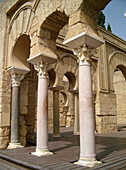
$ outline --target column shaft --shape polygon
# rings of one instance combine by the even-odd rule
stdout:
[[[79,124],[79,98],[78,93],[74,93],[73,96],[74,94],[74,134],[77,135],[78,135],[80,131]]]
[[[89,63],[84,63],[79,66],[79,94],[80,118],[80,160],[95,160],[95,143],[94,126],[94,115],[93,102],[91,78],[91,68]]]
[[[96,157],[95,150],[95,137],[94,118],[93,98],[92,91],[91,71],[91,67],[90,65],[91,61],[91,57],[94,56],[95,52],[95,48],[96,48],[102,44],[104,42],[98,37],[96,37],[86,33],[87,32],[83,32],[63,42],[65,44],[73,50],[74,54],[78,56],[79,62],[79,104],[80,124],[80,158],[77,164],[84,166],[90,167],[102,162],[97,161],[95,157]]]
[[[39,150],[43,152],[48,150],[48,79],[45,77],[39,77],[38,80],[38,93],[37,114],[37,150]]]
[[[12,86],[12,106],[11,121],[11,143],[19,143],[19,87],[14,86],[13,88]]]
[[[20,84],[21,80],[25,77],[24,76],[23,74],[13,73],[11,74],[12,82],[12,99],[11,114],[11,140],[8,146],[8,149],[10,149],[22,147],[19,141],[19,94]]]
[[[48,79],[47,70],[47,65],[42,63],[37,63],[39,64],[35,65],[35,68],[38,72],[38,90],[37,107],[37,141],[36,152],[31,153],[36,156],[49,155],[53,153],[48,150]]]
[[[59,117],[59,91],[58,90],[54,90],[53,93],[53,137],[60,137],[60,132]]]

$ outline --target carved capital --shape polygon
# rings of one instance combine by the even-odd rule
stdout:
[[[35,70],[37,70],[39,78],[48,78],[48,72],[47,67],[48,69],[48,64],[47,64],[40,62],[34,65]]]
[[[24,77],[24,75],[20,74],[12,73],[11,76],[12,83],[12,87],[20,87],[21,81]]]
[[[82,47],[73,49],[74,56],[75,55],[77,55],[78,59],[78,61],[80,65],[83,64],[87,63],[90,64],[91,60],[91,56],[94,55],[94,51],[95,53],[94,49],[89,48],[84,44]]]

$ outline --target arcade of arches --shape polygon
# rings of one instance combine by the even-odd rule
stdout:
[[[94,132],[103,133],[116,132],[118,129],[118,125],[126,124],[126,109],[125,104],[126,92],[125,88],[126,84],[125,80],[126,76],[126,42],[113,34],[96,25],[96,21],[99,11],[103,9],[108,4],[110,0],[98,1],[98,4],[92,0],[76,0],[72,1],[62,0],[17,0],[19,1],[6,0],[5,4],[2,0],[0,7],[4,12],[0,15],[1,21],[0,32],[1,42],[0,87],[0,147],[1,149],[27,146],[28,143],[35,143],[35,134],[37,134],[36,151],[32,154],[39,156],[46,154],[52,154],[48,149],[48,127],[53,129],[53,137],[60,137],[60,127],[65,127],[74,126],[74,134],[80,135],[80,140],[81,150],[79,163],[88,166],[84,160],[88,161],[89,166],[98,163],[95,158],[94,139]],[[88,148],[90,151],[88,155]],[[4,16],[6,12],[6,17]]]

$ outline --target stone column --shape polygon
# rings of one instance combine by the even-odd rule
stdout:
[[[11,73],[12,83],[12,99],[11,114],[11,139],[9,144],[8,149],[12,149],[15,148],[22,147],[19,141],[19,94],[20,82],[24,77],[24,75],[13,73],[12,75]]]
[[[93,98],[92,89],[91,70],[90,60],[91,50],[87,48],[88,47],[84,44],[80,49],[74,51],[77,56],[79,59],[79,103],[80,121],[80,158],[78,162],[76,163],[78,164],[90,167],[95,166],[93,165],[98,163],[100,162],[96,161],[95,142],[95,138],[94,113]]]
[[[74,54],[78,56],[79,62],[79,104],[80,124],[80,160],[76,163],[85,166],[90,167],[102,162],[100,162],[96,160],[95,146],[95,137],[94,118],[93,99],[92,90],[91,71],[91,64],[90,66],[91,59],[90,59],[93,54],[94,56],[94,49],[98,47],[105,42],[100,38],[99,38],[97,34],[92,34],[88,32],[88,34],[85,29],[84,31],[63,42],[66,45],[72,49],[73,49]],[[69,32],[68,35],[70,35]]]
[[[31,154],[38,156],[47,155],[49,155],[53,153],[48,150],[48,79],[47,68],[47,64],[43,64],[42,62],[39,63],[34,65],[36,70],[38,71],[38,90],[37,107],[37,142],[36,151]]]
[[[79,98],[78,93],[74,93],[73,96],[74,94],[74,135],[79,135],[80,134],[79,121]]]
[[[60,137],[60,132],[59,117],[59,90],[53,90],[53,137]]]

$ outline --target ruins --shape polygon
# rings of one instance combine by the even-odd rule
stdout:
[[[111,0],[100,1],[86,0],[5,0],[0,3],[0,42],[1,46],[0,55],[0,129],[0,149],[21,147],[25,146],[29,143],[35,142],[35,135],[37,132],[37,141],[35,155],[52,154],[48,149],[48,128],[53,128],[53,137],[60,137],[60,127],[66,127],[73,126],[75,135],[80,135],[80,139],[81,150],[79,163],[82,164],[86,159],[93,164],[98,163],[95,159],[95,151],[94,132],[103,133],[116,132],[119,124],[126,124],[126,109],[125,105],[126,91],[126,84],[125,80],[126,74],[126,42],[120,38],[98,26],[97,27],[96,19],[99,13]],[[89,155],[85,155],[85,150],[89,151]]]

